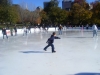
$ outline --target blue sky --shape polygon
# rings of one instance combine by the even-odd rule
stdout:
[[[26,6],[28,9],[33,10],[37,7],[39,6],[43,8],[43,2],[46,1],[51,1],[49,0],[12,0],[13,2],[13,4],[18,4]],[[62,7],[62,0],[58,0],[59,2],[59,6]],[[89,3],[94,1],[96,0],[87,0],[88,3],[89,1]]]

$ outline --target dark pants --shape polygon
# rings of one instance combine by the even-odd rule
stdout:
[[[62,30],[60,29],[58,31],[60,36],[61,34],[62,36]]]
[[[97,30],[93,30],[93,38],[96,34],[97,37]]]
[[[54,47],[53,43],[51,43],[47,45],[44,49],[45,51],[50,45],[52,49],[52,52],[54,52]]]
[[[5,35],[6,35],[7,40],[8,38],[7,34],[3,34],[3,40]]]

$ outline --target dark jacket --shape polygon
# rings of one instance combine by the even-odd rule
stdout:
[[[59,26],[58,30],[62,30],[64,28],[61,26]]]
[[[6,35],[6,29],[4,27],[2,30],[3,35]]]
[[[17,28],[15,26],[14,28],[15,32],[17,32]]]
[[[47,41],[46,43],[50,44],[54,43],[54,39],[59,39],[61,38],[56,36],[52,35],[51,36]]]

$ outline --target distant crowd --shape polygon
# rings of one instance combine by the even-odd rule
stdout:
[[[72,28],[76,28],[76,26],[74,26],[74,27],[70,25],[71,26],[65,25],[63,25],[59,24],[61,25],[56,25],[54,26],[55,30],[55,32],[57,28],[58,30],[59,35],[62,35],[62,31],[68,29],[69,27]],[[26,35],[28,34],[26,33],[31,33],[31,27],[32,29],[31,25],[27,25],[29,26],[23,26],[22,31],[23,29],[23,36]],[[34,26],[34,29],[39,28],[41,30],[42,29],[44,31],[48,32],[48,30],[50,26],[44,26],[46,25],[41,26],[37,25],[39,26]],[[93,32],[93,38],[96,34],[97,37],[97,34],[98,28],[96,24],[93,24],[92,28]],[[17,29],[18,29],[16,25],[9,31],[11,32],[11,36],[13,36],[13,32],[16,33],[14,35],[17,36]],[[7,32],[6,30],[7,30],[6,26],[5,28],[2,28],[3,40],[5,35],[8,40]],[[80,27],[80,25],[78,26],[82,29],[86,28],[88,30],[90,26],[87,24],[86,26],[81,25]]]

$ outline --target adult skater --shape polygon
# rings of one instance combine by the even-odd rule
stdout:
[[[26,35],[27,37],[27,28],[25,27],[23,27],[23,36]]]
[[[15,36],[17,36],[17,28],[15,24],[14,28]]]
[[[28,33],[31,33],[31,28],[32,27],[28,26]]]
[[[93,38],[96,34],[97,37],[97,31],[98,29],[96,25],[95,24],[92,26],[93,32]]]
[[[53,53],[57,52],[54,50],[54,44],[53,46],[54,39],[59,39],[61,38],[57,37],[55,32],[53,32],[51,36],[47,41],[48,42],[45,42],[49,44],[44,48],[45,52],[46,50],[50,45],[52,49],[52,53]]]
[[[63,28],[61,24],[58,28],[59,35],[62,35],[62,30]]]
[[[8,39],[7,32],[6,33],[6,28],[3,28],[2,30],[3,38],[4,40],[4,36],[5,34],[7,39]]]
[[[89,25],[87,23],[86,27],[87,31],[89,29]]]

